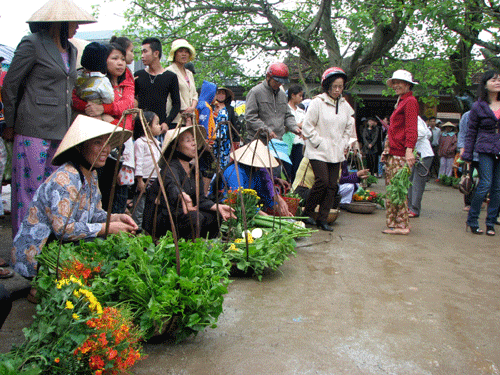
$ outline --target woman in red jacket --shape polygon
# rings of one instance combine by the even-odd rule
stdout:
[[[382,157],[386,164],[386,185],[389,185],[391,178],[402,168],[407,164],[410,169],[416,161],[413,152],[418,136],[417,128],[419,107],[418,103],[411,90],[417,82],[413,82],[411,73],[404,70],[396,70],[391,78],[387,80],[387,85],[395,91],[398,97],[395,109],[390,118],[390,123],[388,131],[388,137]],[[386,223],[388,228],[381,232],[388,234],[400,234],[405,235],[410,232],[409,225],[408,206],[406,201],[400,205],[394,205],[388,199],[386,207]]]
[[[99,116],[103,114],[110,114],[114,119],[111,123],[117,124],[123,112],[126,110],[134,107],[134,81],[132,76],[126,74],[126,52],[118,43],[111,43],[108,47],[107,68],[108,72],[107,75],[114,89],[115,99],[113,103],[107,104],[98,104],[82,100],[76,96],[75,91],[73,93],[73,107],[78,111],[83,112],[89,116]],[[127,116],[125,127],[128,130],[133,130],[133,121],[132,116]]]
[[[107,75],[113,87],[115,99],[113,103],[107,104],[98,104],[84,101],[77,97],[75,91],[73,93],[73,107],[78,111],[83,112],[89,116],[99,116],[103,114],[107,114],[113,117],[112,124],[118,124],[123,112],[126,110],[134,107],[135,86],[133,77],[128,70],[126,64],[127,51],[118,43],[112,43],[108,45],[107,68]],[[123,163],[119,173],[113,201],[112,213],[125,213],[129,187],[135,182],[134,170],[135,166],[133,143],[130,138],[125,144],[125,147],[122,155]],[[114,166],[114,162],[106,164],[105,168],[110,168],[111,173],[103,172],[99,175],[99,183],[102,194],[102,198],[103,206],[107,208],[109,200],[109,194],[113,181],[106,179],[106,176],[113,176]],[[133,131],[134,123],[132,115],[128,115],[125,120],[125,124],[120,123],[120,127],[124,125],[127,130]]]

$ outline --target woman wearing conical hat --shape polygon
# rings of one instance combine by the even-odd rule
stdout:
[[[132,132],[97,119],[79,115],[75,120],[63,139],[54,156],[52,163],[59,166],[40,186],[35,193],[13,242],[12,259],[14,270],[26,277],[33,277],[36,273],[36,255],[40,254],[44,245],[52,239],[68,242],[94,238],[105,234],[106,212],[102,209],[101,194],[98,188],[96,168],[102,167],[112,148],[119,146],[131,136]],[[134,234],[138,226],[127,214],[112,214],[108,233],[128,232]]]
[[[162,236],[168,231],[176,230],[178,236],[187,239],[193,239],[197,237],[206,238],[215,238],[219,233],[219,225],[218,214],[223,222],[231,218],[235,218],[233,209],[226,204],[217,204],[205,196],[203,192],[203,184],[201,173],[197,182],[194,161],[197,152],[205,143],[206,132],[204,126],[186,126],[167,131],[162,152],[166,159],[171,161],[166,165],[160,161],[161,168],[160,177],[165,189],[168,205],[161,191],[159,179],[148,189],[147,193],[143,219],[143,228],[148,232],[156,237]],[[168,211],[168,206],[172,214],[175,228],[172,228]]]
[[[3,136],[9,141],[14,141],[13,150],[13,163],[12,186],[17,187],[12,190],[12,225],[14,238],[21,221],[26,214],[28,205],[38,187],[52,172],[51,160],[60,142],[71,124],[71,95],[77,77],[76,66],[77,49],[67,40],[74,36],[79,24],[97,22],[92,16],[77,6],[70,0],[51,0],[31,16],[28,21],[32,34],[24,37],[18,45],[8,72],[5,77],[2,92],[5,108],[5,118],[7,127]]]
[[[279,163],[273,155],[269,148],[265,146],[263,142],[258,139],[230,153],[232,158],[237,161],[237,167],[233,160],[223,172],[224,177],[220,187],[213,186],[213,192],[215,189],[224,190],[236,190],[241,187],[245,189],[248,188],[255,190],[262,201],[265,209],[275,209],[280,216],[294,216],[289,212],[287,203],[274,191],[274,183],[268,170],[278,167]]]

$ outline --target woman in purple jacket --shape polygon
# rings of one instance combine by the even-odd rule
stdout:
[[[497,213],[500,206],[500,74],[495,71],[488,71],[482,76],[478,91],[478,99],[473,106],[469,118],[469,129],[466,135],[464,151],[461,158],[468,162],[472,162],[474,151],[478,153],[479,165],[478,164],[479,182],[472,200],[466,224],[470,227],[473,234],[483,234],[478,224],[478,219],[482,203],[489,192],[490,201],[488,207],[486,221],[486,235],[495,236],[494,225],[496,221]]]

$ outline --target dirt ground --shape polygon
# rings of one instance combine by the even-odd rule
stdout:
[[[462,195],[455,189],[430,183],[425,192],[421,218],[411,219],[412,231],[409,236],[390,236],[380,233],[385,225],[385,211],[380,210],[368,215],[342,212],[332,234],[323,232],[298,242],[297,257],[290,259],[275,273],[265,275],[261,282],[251,278],[232,278],[217,329],[210,329],[179,344],[165,343],[144,345],[148,357],[133,368],[132,374],[211,375],[256,374],[500,374],[500,351],[498,347],[500,331],[500,280],[499,233],[497,237],[477,236],[465,232],[466,214],[463,210]],[[21,329],[29,324],[35,307],[22,298],[15,302],[13,310],[0,333],[0,351],[7,352],[12,344],[22,342]],[[2,228],[1,255],[8,258],[10,228]],[[484,230],[485,211],[479,220]],[[374,190],[382,190],[382,180]]]

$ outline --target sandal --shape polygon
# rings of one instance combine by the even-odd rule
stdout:
[[[495,236],[495,230],[493,226],[487,226],[486,235],[491,236]]]
[[[14,272],[11,270],[4,268],[0,268],[0,279],[6,279],[11,277],[14,276]]]
[[[384,230],[381,232],[385,234],[402,235],[406,235],[410,233],[410,229],[408,228],[388,228]]]

